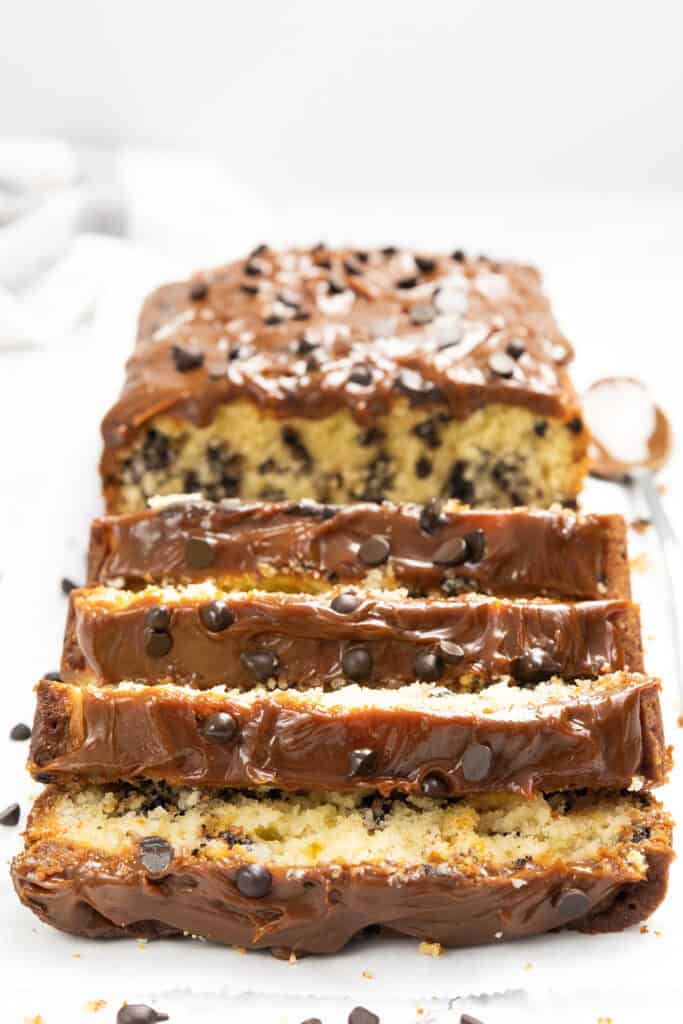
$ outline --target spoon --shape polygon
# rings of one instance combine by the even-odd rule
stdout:
[[[665,572],[666,598],[674,656],[674,668],[680,697],[683,702],[683,654],[679,633],[678,609],[682,606],[683,595],[680,591],[683,580],[680,544],[665,509],[655,481],[655,473],[668,461],[672,446],[672,431],[666,415],[654,402],[645,386],[636,379],[611,377],[599,380],[590,387],[583,398],[584,415],[592,436],[590,454],[592,475],[605,479],[629,484],[636,489],[647,505],[661,547]]]

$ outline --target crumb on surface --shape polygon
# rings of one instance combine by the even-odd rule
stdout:
[[[644,553],[629,559],[629,566],[632,573],[643,574],[649,571],[650,565],[647,554]]]
[[[443,951],[443,948],[441,944],[437,942],[432,943],[428,942],[423,942],[419,944],[419,953],[424,956],[437,957],[441,955]]]
[[[375,976],[373,972],[367,969],[366,969],[362,971],[362,977],[367,980],[374,980]]]
[[[84,1009],[88,1012],[95,1013],[102,1009],[107,1005],[107,1001],[102,999],[95,999],[89,1001],[85,1003]]]
[[[644,533],[652,526],[652,522],[650,519],[643,517],[637,517],[632,520],[630,524],[631,528],[636,532],[640,534]]]

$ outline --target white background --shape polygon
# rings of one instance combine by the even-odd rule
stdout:
[[[562,326],[577,348],[576,378],[580,386],[605,373],[630,373],[647,380],[683,437],[683,256],[683,63],[680,58],[683,10],[677,3],[497,2],[283,2],[261,3],[68,0],[58,5],[25,0],[3,10],[0,44],[0,133],[62,135],[83,146],[176,148],[216,156],[246,203],[231,202],[215,222],[202,189],[167,175],[160,157],[157,185],[136,206],[135,234],[160,252],[159,266],[189,266],[235,256],[247,243],[318,240],[473,248],[540,264]],[[132,327],[116,317],[117,297],[137,275],[134,261],[122,252],[98,301],[94,326],[55,340],[47,350],[0,353],[0,614],[3,625],[0,806],[19,798],[25,811],[30,787],[21,777],[24,748],[2,740],[16,719],[31,720],[31,683],[57,661],[64,604],[57,589],[60,575],[81,576],[86,520],[99,508],[95,470],[98,420],[118,388]],[[119,999],[144,996],[172,1014],[172,1023],[236,1019],[293,1024],[313,1014],[328,1024],[342,1024],[355,1001],[382,1012],[383,1024],[433,1020],[455,1024],[464,1008],[489,1024],[556,1020],[564,1024],[596,1024],[600,1015],[627,1024],[656,1009],[673,1020],[683,1002],[677,916],[669,910],[661,943],[656,988],[638,966],[653,950],[634,941],[617,969],[603,940],[584,939],[558,971],[523,973],[521,950],[516,994],[438,1011],[422,999],[390,1007],[391,977],[350,985],[347,1001],[291,998],[225,1000],[159,991],[153,950],[112,953],[111,987]],[[106,950],[72,961],[63,940],[37,925],[0,882],[0,1005],[9,1024],[40,1011],[46,1024],[79,1021],[113,1024],[116,1000],[94,1016],[82,1006],[102,993],[88,964],[106,965]],[[657,573],[650,580],[646,612],[650,666],[666,674],[669,665]],[[683,464],[678,450],[667,475],[669,513],[682,530]],[[462,955],[453,952],[439,967],[439,988],[467,991]],[[34,943],[49,963],[48,984],[33,973],[17,982]],[[316,963],[322,990],[340,969],[330,960]],[[213,981],[234,983],[242,967],[226,952],[225,977]],[[2,829],[0,856],[9,857],[19,837]],[[410,957],[396,966],[396,986],[410,984]],[[183,953],[179,947],[176,988],[184,986]]]

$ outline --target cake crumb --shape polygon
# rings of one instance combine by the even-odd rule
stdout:
[[[648,924],[642,924],[640,927],[640,933],[643,934],[647,934],[649,933],[649,929],[647,925]]]
[[[32,1017],[24,1017],[24,1024],[44,1024],[43,1016],[39,1014]]]
[[[136,940],[137,947],[141,950],[143,950],[146,948],[148,939],[140,938]]]
[[[85,1005],[84,1008],[87,1012],[95,1013],[104,1008],[107,1004],[106,1000],[101,999],[89,1000]]]
[[[288,958],[288,962],[291,966],[292,965],[297,963],[297,957],[294,951],[295,950],[292,950]]]
[[[613,1024],[613,1018],[610,1016],[606,1017],[599,1017],[598,1020],[597,1024]]]
[[[435,943],[423,942],[419,944],[419,953],[424,956],[438,957],[442,954],[443,948],[440,943],[436,942]]]
[[[367,980],[374,980],[375,976],[373,972],[367,969],[366,969],[362,971],[362,977]]]
[[[633,518],[630,524],[631,528],[636,532],[640,534],[644,533],[652,526],[652,522],[650,519],[643,517]]]
[[[661,930],[654,930],[654,933],[655,937],[661,937],[663,933],[662,932]]]
[[[643,574],[649,571],[649,561],[647,555],[644,553],[629,560],[629,565],[632,573]]]
[[[232,949],[237,952],[241,955],[246,955],[246,948],[244,947],[237,946],[233,946]]]

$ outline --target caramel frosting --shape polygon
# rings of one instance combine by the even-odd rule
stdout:
[[[556,675],[569,680],[624,669],[643,670],[638,607],[625,600],[612,600],[564,604],[547,601],[503,600],[473,596],[452,599],[408,599],[391,592],[339,591],[318,595],[223,591],[208,582],[178,589],[150,587],[136,593],[99,588],[72,591],[61,669],[65,681],[90,678],[105,684],[124,682],[173,682],[201,689],[222,685],[245,690],[263,682],[275,687],[336,689],[351,681],[370,686],[395,687],[418,680],[468,688],[478,682],[510,676],[518,682],[533,684]]]
[[[247,696],[233,691],[196,691],[170,686],[81,687],[45,680],[38,685],[29,767],[40,780],[112,782],[117,779],[156,778],[177,786],[274,787],[281,789],[376,790],[386,796],[395,790],[433,795],[507,791],[529,796],[533,792],[587,787],[620,790],[635,783],[644,789],[662,782],[670,763],[663,736],[657,681],[644,676],[617,675],[569,687],[540,686],[543,692],[524,701],[519,689],[510,697],[500,685],[476,697],[451,695],[439,686],[410,687],[384,696],[357,688],[342,702],[333,694],[255,691]]]
[[[228,500],[216,504],[180,498],[144,512],[96,519],[91,528],[88,574],[89,584],[104,583],[136,588],[152,583],[190,583],[213,577],[239,588],[240,584],[275,589],[323,589],[334,582],[361,583],[371,569],[363,559],[365,542],[376,535],[386,539],[390,549],[382,568],[383,584],[404,587],[413,593],[477,591],[505,596],[543,595],[573,599],[631,596],[623,517],[521,509],[501,510],[471,510],[453,503],[422,506],[385,504],[322,505],[312,502],[250,503]],[[464,540],[463,552],[440,564],[439,553]],[[205,557],[196,559],[196,540],[203,544]]]
[[[102,424],[107,449],[126,445],[137,430],[155,416],[169,414],[197,425],[209,424],[219,404],[246,397],[276,416],[320,418],[344,407],[362,424],[388,413],[396,396],[402,396],[415,404],[447,404],[453,417],[464,418],[483,404],[495,402],[522,406],[570,422],[580,411],[565,367],[574,354],[557,327],[534,268],[455,253],[447,257],[396,249],[364,251],[317,248],[275,252],[262,245],[245,259],[159,289],[148,298],[141,315],[137,347],[128,363],[123,393]]]

